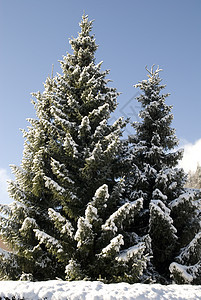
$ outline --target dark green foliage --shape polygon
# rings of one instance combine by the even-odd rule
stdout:
[[[5,214],[0,223],[2,237],[13,252],[6,259],[4,254],[1,255],[2,278],[6,279],[37,280],[45,280],[59,278],[70,280],[87,279],[96,280],[101,277],[105,282],[113,282],[123,280],[131,282],[138,281],[148,259],[143,257],[146,246],[142,241],[126,241],[126,234],[125,230],[130,224],[132,217],[142,209],[141,200],[137,200],[132,204],[123,202],[122,197],[124,183],[121,179],[122,165],[118,160],[122,144],[120,140],[125,123],[121,117],[113,124],[109,126],[108,121],[117,104],[116,99],[118,95],[114,88],[108,87],[106,77],[109,71],[101,71],[101,63],[95,65],[95,52],[97,48],[94,37],[91,33],[92,25],[87,16],[83,16],[80,26],[81,30],[77,37],[70,40],[73,52],[64,56],[61,62],[62,74],[46,80],[43,93],[34,93],[36,99],[33,103],[36,109],[37,119],[29,119],[31,126],[24,133],[25,143],[22,163],[20,167],[12,166],[17,181],[12,181],[9,186],[9,192],[14,201],[11,205],[1,207],[1,211]],[[12,258],[14,260],[13,267],[6,267]],[[135,247],[134,252],[128,247]],[[130,257],[127,257],[126,248]]]
[[[182,156],[182,151],[173,151],[174,147],[178,144],[174,129],[170,127],[173,117],[170,113],[172,107],[167,105],[165,101],[168,95],[160,92],[166,87],[161,84],[161,80],[159,76],[160,69],[152,67],[150,71],[147,68],[148,74],[148,80],[144,80],[140,82],[135,86],[141,89],[142,93],[137,99],[141,104],[142,108],[140,115],[142,121],[133,123],[135,134],[130,138],[128,146],[128,155],[129,159],[126,159],[129,171],[126,176],[126,184],[125,193],[126,197],[133,201],[139,197],[143,197],[143,209],[141,213],[133,224],[132,229],[140,236],[149,234],[151,241],[151,245],[150,252],[153,256],[149,270],[149,273],[153,280],[162,283],[166,283],[170,282],[170,277],[169,266],[176,258],[180,253],[183,247],[189,244],[200,230],[200,216],[198,212],[200,209],[200,201],[193,191],[185,193],[184,185],[187,178],[182,169],[175,168],[179,160]],[[181,260],[179,262],[185,265],[191,264],[189,260],[185,261]],[[194,276],[192,283],[198,280],[197,273],[193,272]],[[173,276],[176,283],[178,276],[178,269]],[[195,262],[199,264],[201,257],[196,256]],[[181,279],[178,283],[187,282],[185,278],[183,282]],[[171,273],[175,267],[170,269]]]

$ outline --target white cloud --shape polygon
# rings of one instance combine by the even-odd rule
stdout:
[[[185,171],[186,172],[190,171],[195,172],[196,169],[198,164],[201,166],[201,138],[194,143],[195,144],[189,143],[185,143],[182,147],[184,150],[184,155],[182,160],[180,161],[179,166],[183,168]]]
[[[3,204],[7,204],[11,202],[12,201],[9,197],[8,195],[7,188],[8,186],[7,181],[10,179],[6,169],[0,168],[0,203]]]

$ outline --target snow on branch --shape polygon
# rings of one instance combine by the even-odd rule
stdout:
[[[53,173],[61,180],[66,183],[70,184],[74,184],[74,182],[69,176],[69,172],[66,168],[64,164],[62,164],[58,161],[52,158],[51,159],[51,165]]]
[[[108,115],[109,116],[110,111],[109,106],[109,105],[110,104],[106,103],[104,104],[97,109],[95,109],[91,112],[89,114],[89,119],[93,119],[97,117],[101,117],[104,116],[105,119]]]
[[[191,264],[196,261],[200,260],[201,262],[201,232],[198,232],[193,239],[187,246],[183,248],[179,256],[176,258],[178,262],[183,263]]]
[[[35,235],[38,240],[39,240],[39,244],[45,244],[48,249],[54,254],[61,253],[63,252],[63,248],[61,244],[60,244],[58,240],[51,236],[46,233],[45,232],[38,229],[34,229]]]
[[[18,201],[21,201],[26,199],[26,196],[24,192],[21,188],[19,184],[20,183],[15,182],[12,180],[9,181],[8,189],[8,193],[11,198],[13,198]]]
[[[87,159],[86,157],[86,162],[89,164],[95,162],[97,160],[98,162],[101,158],[103,153],[103,151],[100,141],[98,141],[98,142],[95,146],[91,154]]]
[[[65,192],[66,192],[64,188],[59,185],[59,184],[49,177],[47,176],[44,177],[45,181],[45,186],[51,190],[55,192],[56,192],[61,195],[65,194]]]
[[[25,204],[18,201],[14,201],[8,205],[11,210],[11,214],[21,215],[21,214],[26,216],[31,214],[30,213],[33,211],[33,207],[31,206],[29,206],[29,207],[25,205]]]
[[[114,131],[118,131],[124,127],[126,122],[125,122],[123,117],[119,117],[113,124],[112,127]]]
[[[78,221],[78,228],[75,235],[75,240],[78,242],[77,247],[79,248],[85,245],[91,245],[93,242],[94,237],[93,234],[92,230],[92,226],[86,218],[80,217]]]
[[[90,122],[88,117],[86,115],[82,120],[80,125],[79,126],[79,135],[81,136],[87,134],[89,134],[91,130]]]
[[[143,199],[141,198],[131,203],[126,203],[123,205],[107,219],[104,225],[102,225],[102,230],[105,231],[112,231],[115,235],[118,231],[120,227],[121,229],[123,225],[123,222],[126,218],[132,214],[133,215],[141,210],[143,205]]]
[[[175,262],[172,262],[169,268],[170,272],[171,273],[173,278],[175,278],[175,281],[181,283],[189,284],[193,281],[193,277],[188,271],[189,267],[187,266],[182,265]]]
[[[171,263],[169,268],[171,275],[172,276],[176,284],[196,284],[197,280],[199,281],[199,279],[201,275],[201,259],[198,263],[189,266],[180,264],[175,262]]]
[[[56,228],[58,228],[61,232],[62,234],[66,234],[72,238],[73,238],[74,234],[74,229],[70,221],[68,221],[65,217],[61,216],[62,215],[54,210],[55,209],[50,208],[49,207],[48,212],[50,218],[54,223]]]
[[[55,115],[55,119],[56,123],[61,124],[61,127],[62,125],[64,129],[65,127],[65,129],[68,128],[70,129],[75,127],[74,123],[69,121],[64,118],[61,117],[57,115]]]
[[[150,205],[150,214],[155,218],[157,218],[159,216],[164,220],[169,223],[170,228],[172,233],[177,240],[177,236],[174,234],[178,231],[177,230],[173,225],[173,221],[171,217],[170,216],[170,209],[160,200],[151,200]]]
[[[93,201],[91,202],[94,207],[98,208],[104,205],[106,205],[107,200],[109,199],[108,186],[105,184],[104,184],[97,189],[93,198]]]
[[[119,261],[125,261],[125,262],[129,261],[132,257],[137,256],[142,256],[143,253],[146,248],[146,246],[144,242],[140,242],[140,243],[120,252],[120,253],[117,257],[116,259]]]
[[[38,226],[35,219],[34,218],[26,217],[23,222],[21,228],[18,230],[22,233],[26,234],[26,232],[30,229],[34,228],[37,229],[38,227]]]
[[[93,224],[93,222],[98,220],[97,208],[93,206],[93,205],[89,203],[87,206],[86,210],[85,211],[85,219],[88,220],[89,223],[92,224]]]
[[[75,261],[74,259],[70,259],[68,265],[66,265],[65,271],[66,275],[66,279],[69,280],[81,280],[82,278],[82,273],[80,264]]]
[[[101,138],[103,136],[108,125],[107,124],[107,119],[105,119],[99,123],[99,126],[97,126],[93,136],[95,138]]]
[[[187,202],[191,205],[194,205],[194,201],[191,200],[193,200],[195,196],[195,192],[193,191],[187,191],[187,192],[182,194],[176,199],[172,201],[169,205],[170,208],[172,209],[180,205],[181,204],[185,204],[183,203]],[[196,206],[196,201],[195,204]]]
[[[113,136],[113,138],[109,144],[108,143],[107,149],[103,152],[107,155],[111,155],[113,156],[116,152],[117,154],[118,148],[119,150],[120,141],[118,137]]]
[[[152,194],[153,199],[159,199],[165,201],[167,200],[167,196],[162,193],[159,189],[155,189]]]
[[[66,136],[64,140],[64,148],[69,155],[70,157],[72,154],[72,157],[76,157],[78,153],[77,146],[78,146],[73,139],[69,132],[65,134],[67,135]]]
[[[114,237],[106,247],[102,249],[101,253],[98,255],[101,257],[106,257],[111,256],[119,252],[121,245],[124,245],[124,242],[123,237],[120,233],[118,236]]]

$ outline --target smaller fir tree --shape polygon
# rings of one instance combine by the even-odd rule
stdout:
[[[126,159],[129,171],[126,176],[126,197],[133,201],[139,197],[143,197],[143,209],[138,217],[133,221],[132,230],[140,237],[148,235],[151,241],[151,247],[150,252],[153,256],[148,271],[151,275],[152,279],[162,283],[166,283],[170,282],[170,277],[169,266],[175,259],[184,264],[189,264],[188,270],[192,270],[191,259],[181,260],[184,247],[190,247],[190,244],[194,238],[196,243],[200,242],[196,237],[200,230],[199,207],[199,201],[196,201],[195,195],[189,192],[186,195],[184,187],[186,177],[183,170],[176,168],[178,161],[182,156],[182,151],[173,151],[178,142],[175,134],[175,130],[170,127],[173,117],[171,113],[172,107],[167,105],[165,101],[169,94],[160,94],[166,85],[161,85],[161,78],[159,77],[160,69],[154,70],[154,65],[150,71],[146,68],[148,72],[148,80],[143,80],[134,86],[141,89],[142,93],[137,99],[141,104],[142,108],[140,115],[142,121],[133,123],[135,134],[130,137],[128,147],[128,159]],[[194,255],[196,263],[196,269],[200,262],[200,257],[199,246],[197,246]],[[176,282],[183,282],[175,275],[176,263],[170,269],[173,277]],[[199,281],[199,272],[193,271],[194,273],[192,283]]]

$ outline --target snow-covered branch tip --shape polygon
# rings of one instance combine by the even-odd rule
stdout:
[[[160,73],[159,72],[163,71],[163,69],[160,69],[159,66],[160,65],[158,65],[156,70],[154,71],[155,64],[154,63],[151,67],[151,70],[148,69],[147,64],[145,68],[147,72],[151,75],[151,77],[156,76]],[[149,74],[148,77],[150,77]]]

